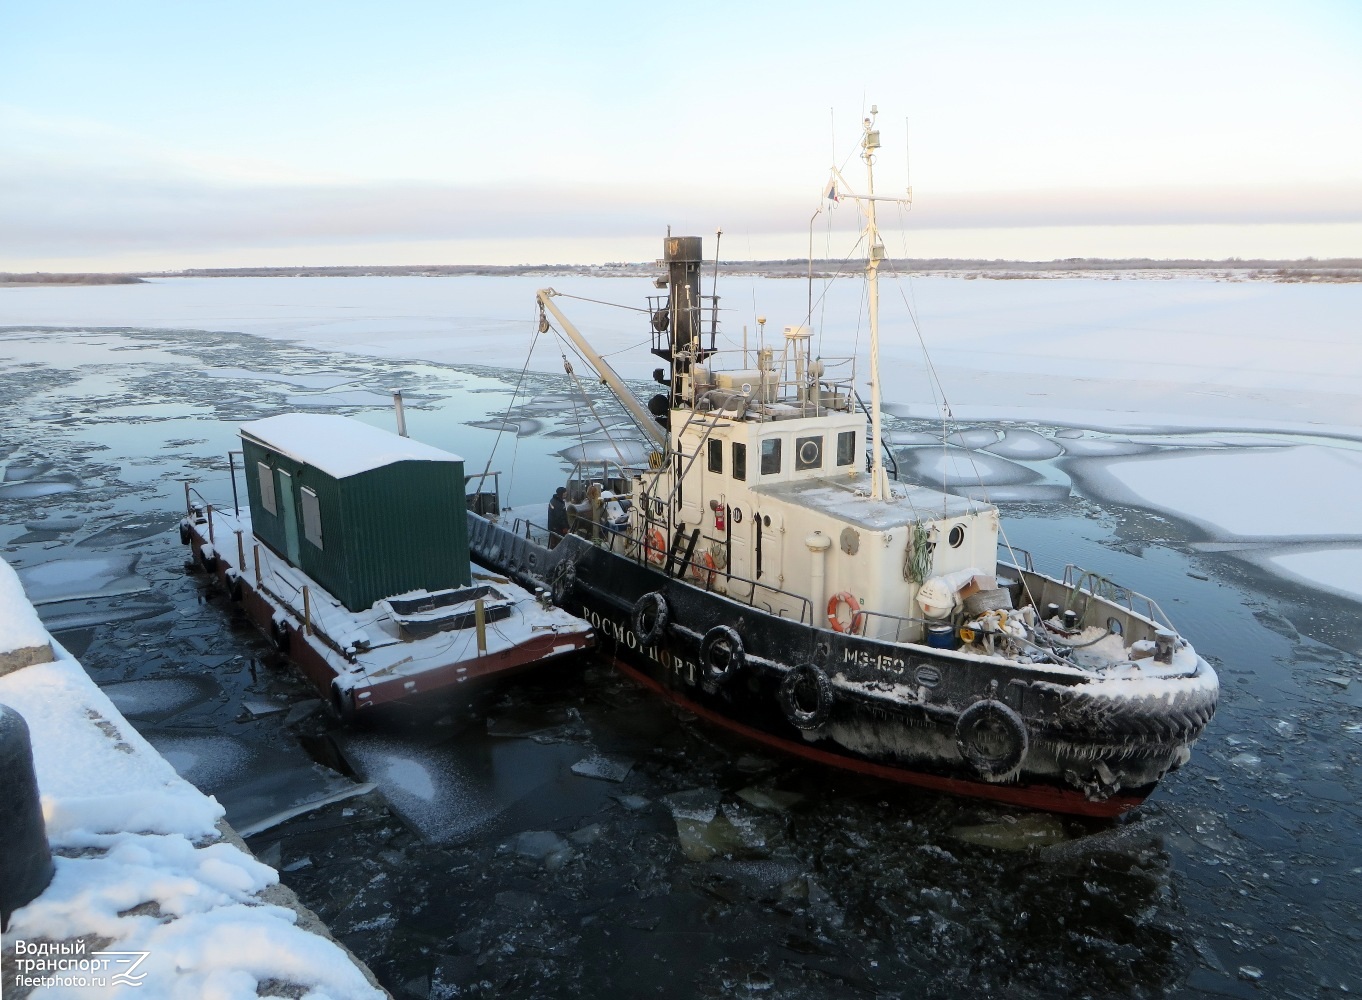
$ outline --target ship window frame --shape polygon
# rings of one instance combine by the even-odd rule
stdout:
[[[711,438],[708,443],[708,471],[719,474],[723,474],[723,442],[719,439]]]
[[[257,477],[262,508],[271,515],[278,517],[278,509],[273,470],[267,463],[258,461]]]
[[[761,441],[760,471],[762,476],[779,475],[782,470],[782,439],[778,437],[769,437]]]
[[[966,534],[965,525],[957,523],[950,530],[948,536],[948,542],[951,548],[960,548],[964,543]]]
[[[795,438],[795,471],[808,471],[823,468],[823,458],[824,436],[820,434]],[[813,447],[814,454],[812,459],[805,459],[806,451],[809,446]]]
[[[746,482],[747,478],[747,450],[745,442],[733,442],[731,452],[731,474],[733,479]]]
[[[320,550],[324,550],[320,505],[317,493],[309,487],[303,486],[300,489],[301,498],[300,503],[302,518],[304,538]]]
[[[838,467],[855,465],[855,447],[856,431],[840,431],[837,436],[836,457],[836,463]]]

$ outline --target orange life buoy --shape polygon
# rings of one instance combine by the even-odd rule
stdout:
[[[707,587],[711,586],[718,567],[713,555],[709,551],[705,551],[693,561],[690,570],[692,577]]]
[[[856,634],[860,631],[864,616],[860,609],[860,601],[850,592],[843,591],[832,596],[829,600],[827,607],[827,614],[830,627],[840,633],[849,633]],[[837,613],[841,604],[846,605],[851,614],[850,625],[844,626],[838,617]]]
[[[666,540],[660,529],[654,528],[645,534],[646,553],[648,561],[660,565],[666,560]]]

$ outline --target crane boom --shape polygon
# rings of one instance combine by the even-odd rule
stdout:
[[[576,328],[556,306],[552,300],[558,293],[550,288],[538,290],[536,297],[541,307],[552,315],[559,327],[570,339],[603,381],[617,397],[640,429],[656,444],[665,451],[668,443],[666,432],[656,421],[651,414],[638,400],[615,371],[591,346]]]

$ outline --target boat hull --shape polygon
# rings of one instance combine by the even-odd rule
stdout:
[[[291,660],[344,721],[373,713],[376,709],[427,702],[433,698],[452,697],[526,671],[587,652],[595,646],[595,636],[586,628],[546,631],[518,643],[471,656],[449,658],[417,673],[363,669],[362,657],[346,657],[329,644],[290,608],[253,583],[250,574],[243,573],[224,552],[220,554],[207,536],[206,519],[190,517],[181,522],[182,539],[190,546],[192,563],[210,575],[253,622]]]
[[[595,627],[599,651],[640,684],[708,721],[747,739],[821,764],[943,792],[985,798],[1016,806],[1097,817],[1116,816],[1141,802],[1167,772],[1181,765],[1214,709],[1218,684],[1204,660],[1182,681],[1170,681],[1153,698],[1086,681],[1079,673],[857,636],[783,618],[665,574],[659,568],[570,535],[553,550],[475,514],[469,514],[470,547],[478,560],[528,585],[553,585],[556,601]],[[659,599],[666,609],[662,628],[654,628]]]

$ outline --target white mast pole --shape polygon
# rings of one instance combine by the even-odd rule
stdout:
[[[883,248],[877,229],[873,174],[874,150],[879,147],[879,133],[874,128],[874,117],[877,113],[877,106],[871,105],[871,116],[863,120],[864,135],[862,156],[867,166],[867,240],[868,244],[867,267],[870,338],[872,441],[872,471],[871,498],[877,500],[889,498],[890,494],[882,458],[881,395],[879,368],[878,303],[878,264],[883,255]]]

